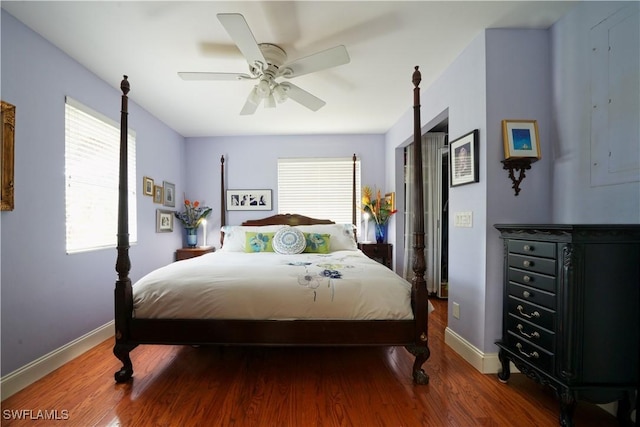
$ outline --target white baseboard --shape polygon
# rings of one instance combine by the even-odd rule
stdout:
[[[475,368],[483,374],[497,374],[501,368],[501,364],[498,358],[498,353],[484,353],[463,338],[448,327],[445,330],[445,343],[461,356]],[[519,372],[512,364],[511,368],[513,372]]]
[[[45,376],[61,366],[79,356],[114,335],[114,322],[112,321],[49,353],[18,369],[8,374],[0,379],[1,400],[5,399]]]

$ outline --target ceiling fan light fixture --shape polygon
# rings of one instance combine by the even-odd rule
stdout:
[[[280,84],[276,84],[273,89],[273,94],[277,102],[280,103],[284,102],[288,97],[286,92],[286,88],[282,85]]]
[[[276,106],[276,102],[273,94],[270,94],[269,96],[265,98],[265,108],[275,108]]]
[[[264,98],[268,97],[271,93],[271,89],[268,81],[262,78],[256,87],[258,96],[262,98]]]
[[[250,102],[255,105],[257,105],[260,103],[261,99],[260,95],[258,93],[258,87],[257,85],[253,87],[253,88],[249,95],[248,100]]]

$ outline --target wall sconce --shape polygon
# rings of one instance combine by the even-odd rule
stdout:
[[[526,176],[525,171],[531,169],[531,164],[535,162],[541,158],[540,149],[538,128],[536,120],[502,120],[503,135],[505,159],[501,161],[504,169],[509,171],[509,177],[513,183],[512,187],[515,192],[515,196],[518,196],[520,190],[520,184]]]

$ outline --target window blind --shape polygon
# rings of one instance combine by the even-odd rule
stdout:
[[[296,213],[320,219],[329,219],[339,223],[352,223],[353,163],[353,158],[280,158],[278,162],[278,212],[282,214],[287,213]],[[361,200],[360,167],[360,161],[356,159],[356,200],[357,218],[359,218]]]
[[[117,242],[120,125],[112,120],[71,98],[66,96],[65,111],[65,168],[66,252],[71,253],[116,246]],[[128,137],[128,188],[129,228],[130,242],[134,244],[137,240],[136,201],[136,148],[135,133],[130,131]]]

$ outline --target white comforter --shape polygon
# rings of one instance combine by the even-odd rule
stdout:
[[[199,257],[173,263],[149,273],[133,285],[134,317],[139,318],[206,319],[261,319],[280,320],[303,319],[351,319],[372,320],[413,318],[410,301],[411,284],[392,271],[358,251],[339,251],[328,254],[283,255],[272,253],[213,252]]]

